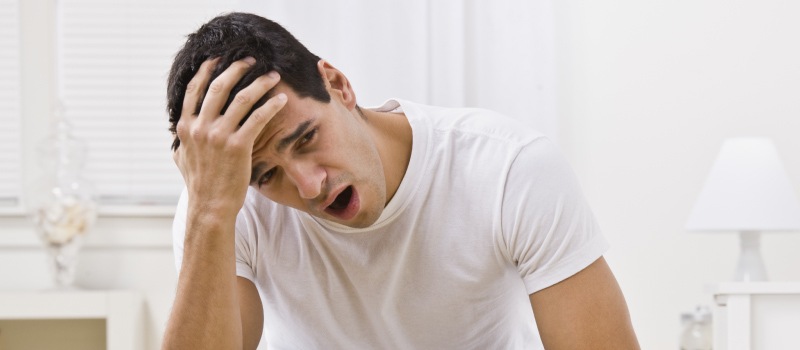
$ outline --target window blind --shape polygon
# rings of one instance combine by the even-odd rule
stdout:
[[[19,4],[17,0],[0,0],[0,208],[19,207],[22,186],[21,177],[21,115],[20,96],[20,43],[19,20]]]
[[[187,35],[209,19],[223,12],[231,11],[236,2],[228,1],[143,0],[62,0],[58,7],[59,29],[59,80],[65,116],[73,123],[75,136],[84,140],[89,148],[86,167],[86,178],[93,183],[101,205],[167,205],[176,203],[183,185],[181,175],[172,160],[170,146],[173,139],[167,129],[169,125],[166,110],[166,79],[174,55],[185,41]]]

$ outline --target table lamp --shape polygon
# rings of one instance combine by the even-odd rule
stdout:
[[[767,275],[760,252],[760,232],[765,231],[788,231],[800,229],[800,203],[773,143],[769,138],[732,138],[725,141],[689,217],[685,228],[690,231],[739,231],[741,249],[735,273],[735,281],[767,281]]]

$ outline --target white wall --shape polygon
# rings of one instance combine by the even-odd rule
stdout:
[[[704,289],[705,284],[732,279],[739,239],[733,234],[691,234],[682,228],[724,138],[735,136],[766,136],[774,139],[796,189],[800,188],[800,27],[800,2],[771,0],[763,1],[642,1],[638,0],[584,1],[556,1],[558,84],[561,139],[613,249],[606,255],[627,296],[635,328],[644,349],[677,349],[680,312],[689,311],[697,304],[712,304]],[[768,234],[761,240],[765,263],[772,280],[800,280],[800,234]]]

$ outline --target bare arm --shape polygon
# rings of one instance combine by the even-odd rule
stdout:
[[[530,300],[542,340],[546,349],[612,349],[616,350],[640,348],[632,326],[624,297],[606,261],[601,257],[582,271],[561,282],[530,295]]]
[[[231,88],[246,72],[253,62],[244,60],[235,62],[209,85],[210,76],[217,60],[211,60],[204,63],[187,87],[181,118],[177,126],[177,133],[182,145],[175,151],[174,158],[186,183],[189,197],[182,267],[179,276],[176,297],[164,337],[163,349],[230,349],[255,348],[260,338],[263,318],[260,300],[252,282],[237,278],[235,264],[235,222],[237,214],[243,204],[250,178],[251,157],[254,141],[262,129],[285,103],[285,95],[278,95],[256,110],[242,126],[238,127],[239,122],[257,100],[278,83],[278,77],[265,75],[238,93],[224,115],[219,115]],[[194,110],[201,100],[203,105],[196,116]]]
[[[254,283],[247,279],[242,277],[237,277],[238,295],[239,306],[242,324],[243,342],[243,349],[256,349],[259,343],[263,330],[263,309],[260,297]]]

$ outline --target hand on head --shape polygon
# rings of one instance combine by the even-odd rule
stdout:
[[[192,203],[221,214],[234,218],[243,203],[250,180],[252,150],[255,140],[266,125],[286,103],[286,94],[278,94],[256,109],[240,127],[239,123],[252,108],[254,104],[280,81],[280,77],[276,71],[260,76],[250,85],[238,92],[228,108],[221,114],[232,88],[245,74],[255,62],[252,56],[232,63],[222,74],[209,83],[212,72],[219,61],[215,58],[204,62],[187,86],[180,118],[175,132],[182,145],[175,150],[173,157],[184,178]],[[200,110],[195,114],[199,104]]]

